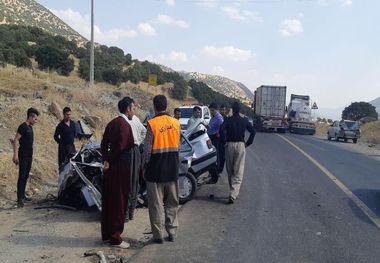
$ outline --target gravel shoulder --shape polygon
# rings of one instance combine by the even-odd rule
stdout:
[[[78,263],[99,262],[96,256],[88,257],[83,257],[84,252],[89,251],[97,252],[102,251],[108,258],[107,262],[120,262],[120,258],[129,258],[142,248],[149,237],[150,227],[148,213],[147,209],[143,208],[137,210],[133,221],[125,224],[125,229],[123,234],[124,240],[131,242],[131,248],[126,250],[112,248],[102,243],[100,233],[100,214],[97,210],[87,211],[71,211],[52,209],[47,209],[35,210],[36,204],[28,204],[22,209],[6,209],[0,210],[0,219],[1,223],[0,234],[0,262],[5,263],[10,262],[74,262]]]

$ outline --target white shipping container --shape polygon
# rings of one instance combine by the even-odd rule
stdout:
[[[255,98],[256,106],[255,111],[256,115],[257,115],[269,118],[283,118],[285,114],[286,106],[286,86],[260,86],[255,93]]]

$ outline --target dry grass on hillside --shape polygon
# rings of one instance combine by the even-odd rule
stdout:
[[[325,123],[322,123],[316,122],[316,136],[326,136],[328,128],[329,128],[329,124]]]
[[[377,122],[371,122],[366,124],[361,127],[362,135],[362,139],[361,139],[363,142],[375,144],[380,144],[380,121],[375,121]]]
[[[73,74],[69,77],[60,76],[54,73],[51,74],[39,71],[32,71],[9,66],[0,70],[0,207],[4,205],[4,201],[15,200],[15,188],[18,174],[17,167],[11,162],[12,156],[12,149],[8,139],[13,138],[19,124],[25,121],[26,110],[30,107],[36,107],[41,113],[39,121],[34,128],[35,137],[34,150],[34,157],[32,170],[33,176],[30,181],[29,188],[29,194],[38,195],[44,198],[48,189],[53,190],[57,180],[57,146],[53,139],[53,133],[59,120],[49,112],[48,108],[52,102],[57,102],[61,107],[70,106],[73,112],[73,118],[82,118],[87,115],[100,117],[101,122],[94,131],[94,140],[99,142],[106,124],[117,115],[117,102],[124,96],[132,96],[140,106],[137,110],[136,114],[140,119],[144,118],[146,113],[152,106],[152,100],[153,96],[160,93],[167,94],[170,84],[156,87],[148,87],[146,83],[135,84],[125,83],[118,87],[102,83],[97,84],[93,89],[88,88],[85,82]],[[181,103],[169,98],[169,111],[171,111]],[[79,148],[85,141],[80,141],[76,143]]]

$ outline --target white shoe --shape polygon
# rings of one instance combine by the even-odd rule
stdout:
[[[123,241],[118,245],[112,245],[112,247],[114,247],[124,249],[128,249],[130,247],[130,243]]]

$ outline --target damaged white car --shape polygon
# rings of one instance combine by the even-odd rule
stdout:
[[[102,163],[102,156],[100,150],[100,144],[91,143],[83,146],[60,170],[58,182],[58,202],[63,205],[68,205],[78,208],[95,206],[101,211],[102,186],[103,182]],[[216,167],[217,155],[216,150],[207,134],[205,124],[198,122],[192,129],[187,131],[181,135],[179,180],[179,195],[180,203],[184,203],[192,199],[200,182],[198,179],[203,175],[208,178],[207,182],[216,183],[218,179],[217,166]],[[140,195],[140,199],[146,200],[146,192],[141,188]]]

